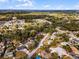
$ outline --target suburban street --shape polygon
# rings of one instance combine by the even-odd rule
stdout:
[[[49,38],[49,34],[46,34],[45,36],[40,42],[37,48],[35,48],[32,52],[28,54],[28,57],[31,58],[36,51],[42,46],[44,41]]]

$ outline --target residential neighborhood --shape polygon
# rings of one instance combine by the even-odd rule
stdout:
[[[1,19],[0,24],[1,24],[0,27],[0,59],[79,59],[79,27],[78,22],[79,21],[78,18],[76,19],[75,17],[75,22],[72,18],[72,20],[70,19],[71,15],[70,14],[62,13],[63,14],[55,13],[57,14],[53,13],[51,14],[52,13],[45,15],[27,15],[23,16],[25,15],[20,15],[16,14],[8,19],[11,19],[9,20],[5,20],[5,21],[4,23]],[[76,16],[74,15],[71,16],[75,16],[73,18]],[[78,20],[77,22],[76,20],[77,20]],[[60,16],[57,16],[58,15]],[[67,16],[64,16],[65,15]]]

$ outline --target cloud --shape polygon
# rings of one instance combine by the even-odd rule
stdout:
[[[29,7],[33,6],[33,1],[31,0],[18,0],[19,2],[23,2],[21,3],[16,5],[16,7]]]
[[[79,3],[77,4],[75,4],[74,7],[75,9],[79,9]]]
[[[60,10],[64,8],[64,5],[57,5],[59,6],[55,7],[56,10]]]
[[[32,6],[32,3],[22,3],[24,4],[19,4],[15,6],[17,7],[27,7]]]
[[[49,5],[44,5],[44,8],[48,8],[52,6]]]
[[[64,5],[60,5],[56,6],[58,5],[53,5],[53,6],[48,4],[46,5],[45,6],[44,4],[43,9],[49,9],[53,10],[51,9],[55,10],[59,10],[64,9]]]
[[[19,2],[24,2],[29,1],[31,0],[16,0]]]
[[[30,9],[34,7],[33,4],[33,0],[17,0],[16,2],[18,3],[13,6],[14,5],[11,5],[9,7],[9,9]]]
[[[0,0],[0,3],[7,2],[9,0]]]

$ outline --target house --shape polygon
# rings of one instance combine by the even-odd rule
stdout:
[[[67,45],[69,43],[67,42],[61,42],[61,45]]]
[[[50,53],[52,53],[57,52],[58,54],[58,56],[62,57],[63,55],[67,55],[67,52],[62,48],[60,47],[52,48],[52,47],[48,49],[50,49]]]
[[[75,44],[79,43],[79,38],[73,38],[75,39],[71,38],[73,39],[69,41],[71,44]]]
[[[7,57],[13,57],[15,55],[13,53],[16,51],[12,49],[14,48],[12,47],[10,47],[5,51],[4,58]]]
[[[23,26],[25,23],[24,19],[19,20],[21,19],[15,20],[14,19],[9,21],[8,21],[4,23],[3,28],[5,26],[9,27],[9,30],[11,30],[11,29],[16,27],[17,24],[18,28],[19,29],[23,29]]]
[[[72,46],[69,47],[71,48],[73,53],[77,55],[79,55],[79,51],[76,47]]]

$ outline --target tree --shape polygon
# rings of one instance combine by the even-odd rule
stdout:
[[[69,36],[65,34],[62,34],[63,41],[68,42],[69,40]]]
[[[68,52],[71,52],[72,51],[69,45],[64,46],[66,45],[61,46]]]
[[[36,30],[31,30],[30,33],[30,37],[34,37],[36,34]]]
[[[58,59],[58,54],[55,52],[50,55],[52,55],[52,59]]]
[[[0,43],[3,39],[3,36],[4,35],[0,34]]]
[[[63,56],[62,59],[73,59],[69,56]]]

